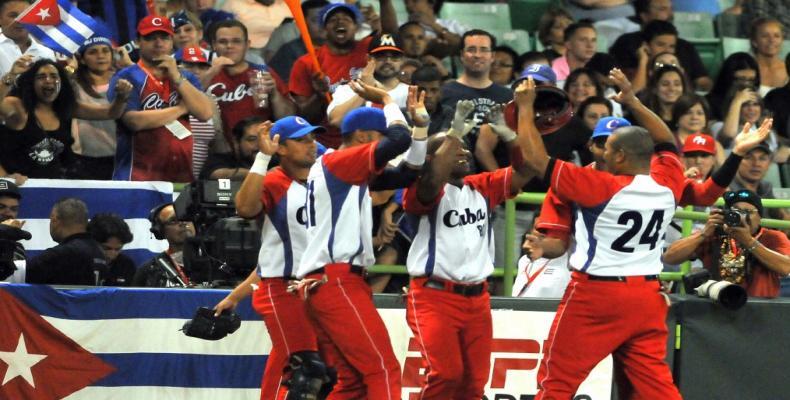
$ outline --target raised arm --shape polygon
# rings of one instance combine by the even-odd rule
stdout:
[[[20,99],[16,97],[7,97],[13,86],[18,76],[28,70],[32,62],[32,56],[28,55],[23,55],[14,62],[10,71],[0,79],[0,119],[4,120],[7,127],[16,130],[21,130],[27,122],[27,114]]]
[[[504,105],[498,104],[491,108],[489,118],[489,125],[492,130],[501,141],[505,143],[510,155],[511,163],[513,174],[511,181],[511,193],[519,193],[522,187],[528,183],[534,176],[533,171],[528,168],[527,164],[523,160],[520,146],[517,140],[517,134],[506,125],[504,118]]]
[[[514,100],[518,107],[517,140],[525,163],[540,177],[545,177],[549,162],[549,158],[542,139],[534,122],[535,115],[534,110],[534,103],[536,95],[535,82],[530,76],[528,79],[522,81],[516,89],[514,96]]]
[[[365,99],[364,99],[355,93],[352,97],[345,101],[338,104],[334,101],[327,107],[327,113],[329,124],[333,126],[340,127],[344,116],[354,109],[365,105]],[[375,63],[373,59],[369,59],[360,76],[363,82],[369,85],[377,86],[373,75],[375,68]],[[335,100],[339,99],[335,96]]]
[[[125,79],[119,79],[115,81],[114,92],[115,96],[111,104],[104,105],[100,105],[78,102],[74,112],[76,118],[87,120],[112,120],[120,118],[125,110],[130,93],[133,89],[133,85]]]
[[[259,151],[251,168],[244,180],[235,198],[235,202],[237,214],[244,218],[254,218],[263,211],[263,205],[261,201],[261,195],[264,188],[263,183],[271,156],[275,154],[279,147],[279,135],[275,135],[274,138],[270,138],[270,131],[273,124],[269,121],[265,121],[256,127],[258,135],[258,143]]]
[[[386,166],[388,162],[404,152],[408,149],[411,143],[411,139],[405,118],[397,105],[388,93],[382,89],[366,84],[360,80],[355,80],[348,83],[354,92],[365,100],[384,105],[383,109],[386,120],[387,128],[382,132],[382,137],[379,141],[374,151],[375,168],[381,169]]]
[[[623,72],[616,68],[610,71],[609,76],[621,91],[614,97],[614,100],[626,107],[631,111],[639,125],[648,130],[653,140],[656,145],[663,143],[675,143],[674,135],[664,121],[637,98],[631,84]]]

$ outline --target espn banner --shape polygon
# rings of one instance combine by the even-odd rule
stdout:
[[[200,305],[211,307],[228,294],[227,290],[141,289],[108,288],[88,289],[56,289],[41,285],[0,284],[0,399],[139,400],[163,399],[206,400],[253,400],[259,398],[259,384],[271,345],[262,321],[251,309],[249,301],[241,303],[238,311],[243,320],[241,328],[227,338],[214,342],[187,337],[179,330]],[[490,377],[486,395],[486,400],[530,400],[536,392],[536,375],[542,350],[554,313],[546,310],[552,305],[540,307],[541,301],[520,299],[506,304],[534,311],[493,310],[494,338]],[[376,299],[403,371],[403,400],[416,399],[423,373],[420,355],[405,320],[405,310],[394,295],[377,295]],[[575,400],[610,400],[612,373],[611,359],[606,359],[596,367],[581,387]],[[505,299],[494,299],[494,304]]]

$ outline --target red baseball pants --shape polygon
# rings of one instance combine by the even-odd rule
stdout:
[[[631,389],[626,399],[681,399],[665,360],[668,331],[665,323],[668,307],[657,280],[646,280],[642,277],[630,277],[626,282],[589,280],[587,274],[574,272],[556,313],[543,354],[538,373],[538,393],[535,400],[559,399],[567,400],[572,398],[579,386],[595,365],[609,354],[613,354],[615,365],[619,366]]]
[[[307,302],[308,311],[316,326],[320,351],[326,362],[337,370],[339,380],[327,400],[353,399],[388,400],[399,400],[401,395],[401,369],[393,351],[388,332],[373,303],[371,290],[362,276],[350,271],[350,264],[332,264],[326,266],[323,274],[308,274],[307,278],[318,278],[322,275],[326,275],[327,281],[310,292]]]
[[[489,295],[486,291],[476,296],[468,297],[438,289],[424,287],[425,278],[413,278],[407,298],[407,321],[420,347],[426,374],[419,398],[426,399],[478,400],[483,398],[484,389],[489,377],[493,330]]]
[[[252,301],[253,308],[263,317],[272,342],[272,348],[267,361],[261,385],[261,400],[284,399],[288,389],[282,385],[283,369],[287,364],[290,354],[300,351],[318,351],[317,341],[314,330],[306,311],[305,303],[295,294],[287,292],[287,281],[280,278],[262,278],[257,290],[253,292]]]

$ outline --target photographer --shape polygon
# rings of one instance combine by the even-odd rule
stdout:
[[[0,224],[11,226],[17,228],[22,228],[25,222],[16,219],[19,212],[19,206],[21,198],[21,194],[17,185],[10,181],[4,179],[0,179]],[[14,252],[14,260],[25,260],[25,251],[23,245],[17,242]]]
[[[74,198],[64,198],[55,203],[50,214],[50,224],[49,228],[51,237],[58,245],[46,250],[36,257],[27,261],[26,283],[99,286],[107,274],[107,263],[101,246],[87,233],[88,211],[86,204],[81,200]]]
[[[763,208],[760,197],[752,191],[747,190],[727,191],[724,195],[725,209],[712,211],[702,231],[695,233],[672,244],[663,255],[663,262],[671,264],[678,264],[685,261],[700,258],[714,280],[722,279],[745,286],[750,297],[777,297],[779,293],[779,280],[790,273],[790,241],[781,231],[760,227]]]
[[[132,286],[157,287],[192,287],[192,277],[189,270],[185,269],[183,251],[187,238],[195,235],[195,229],[193,223],[186,221],[179,221],[176,216],[175,208],[172,203],[166,203],[153,208],[148,217],[152,225],[150,229],[156,239],[167,239],[169,248],[156,256],[138,269],[133,278]]]

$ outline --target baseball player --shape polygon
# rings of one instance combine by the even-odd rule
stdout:
[[[572,277],[559,306],[546,343],[538,374],[538,399],[567,399],[573,397],[578,387],[594,366],[608,354],[615,353],[621,358],[623,370],[632,390],[625,398],[681,399],[665,360],[667,331],[665,320],[668,304],[660,289],[658,274],[662,268],[660,260],[663,237],[683,190],[685,180],[672,133],[659,117],[639,102],[621,71],[614,69],[609,75],[622,90],[615,99],[627,106],[646,128],[628,127],[619,128],[608,138],[603,156],[610,173],[580,167],[548,157],[534,122],[534,83],[530,78],[516,89],[516,101],[519,107],[519,140],[526,162],[550,183],[552,189],[560,199],[573,203],[579,209],[575,232],[576,247],[571,257]]]
[[[235,308],[239,301],[252,294],[254,308],[263,318],[272,341],[272,348],[268,358],[261,386],[261,400],[284,399],[283,370],[290,360],[292,365],[313,365],[321,362],[317,352],[317,340],[303,302],[297,295],[287,292],[288,280],[295,275],[296,268],[304,252],[306,243],[305,218],[306,181],[309,170],[316,160],[315,134],[323,132],[323,127],[311,125],[302,118],[293,116],[280,119],[276,123],[264,122],[259,128],[259,152],[235,199],[238,215],[252,219],[264,211],[265,217],[262,232],[262,241],[257,267],[246,280],[234,289],[228,296],[214,307],[218,316],[222,310]],[[275,153],[280,157],[280,165],[267,173],[267,167],[271,158]]]
[[[724,164],[710,177],[700,184],[692,179],[683,179],[682,194],[679,204],[711,204],[723,193],[735,174],[743,154],[758,145],[770,132],[771,121],[765,121],[759,130],[751,132],[748,126],[736,138],[733,152],[729,155]],[[566,197],[561,198],[551,188],[542,205],[540,222],[535,225],[547,237],[540,239],[531,239],[545,256],[551,258],[563,255],[568,247],[569,236],[572,232],[572,201]],[[604,154],[605,143],[616,128],[630,126],[629,122],[623,119],[614,117],[606,117],[599,121],[593,133],[590,148],[596,162],[587,167],[602,171],[608,170]],[[620,398],[642,397],[639,393],[634,391],[631,382],[634,372],[629,370],[634,361],[630,353],[621,350],[613,352],[614,364]],[[637,121],[646,126],[650,124],[650,115],[640,112],[634,112]],[[576,229],[584,228],[584,224],[579,224],[578,219],[584,219],[584,212],[577,212],[577,220]],[[640,107],[641,104],[632,103],[627,107]],[[627,88],[628,83],[624,79],[619,82]],[[545,398],[555,398],[548,395],[548,390]]]
[[[412,277],[407,299],[407,321],[419,345],[426,371],[419,399],[481,399],[488,379],[493,330],[486,278],[493,272],[493,239],[491,218],[494,207],[517,194],[533,176],[523,162],[516,161],[513,166],[470,176],[471,154],[463,143],[463,135],[473,127],[473,123],[465,124],[464,117],[473,110],[474,104],[469,100],[459,102],[456,108],[456,118],[447,134],[433,137],[429,144],[425,168],[420,178],[404,193],[404,210],[419,219],[417,232],[407,258],[408,272]],[[501,105],[492,107],[489,125],[507,146],[514,160],[520,160],[520,150],[516,145],[516,134],[505,125]]]
[[[414,141],[409,137],[409,128],[401,111],[385,91],[353,80],[350,85],[355,92],[366,100],[385,105],[383,110],[369,107],[357,108],[346,115],[341,125],[343,143],[337,151],[327,151],[311,168],[307,182],[307,245],[297,272],[298,278],[303,278],[303,291],[309,313],[315,322],[322,354],[338,373],[338,382],[329,399],[359,399],[398,400],[401,394],[401,371],[392,348],[387,330],[373,303],[370,289],[365,280],[365,268],[373,263],[371,199],[368,190],[382,190],[408,186],[416,178],[417,170],[424,162],[428,142],[415,131]],[[395,168],[385,168],[388,162],[405,151],[404,163]],[[410,88],[409,109],[416,110],[415,88]]]

